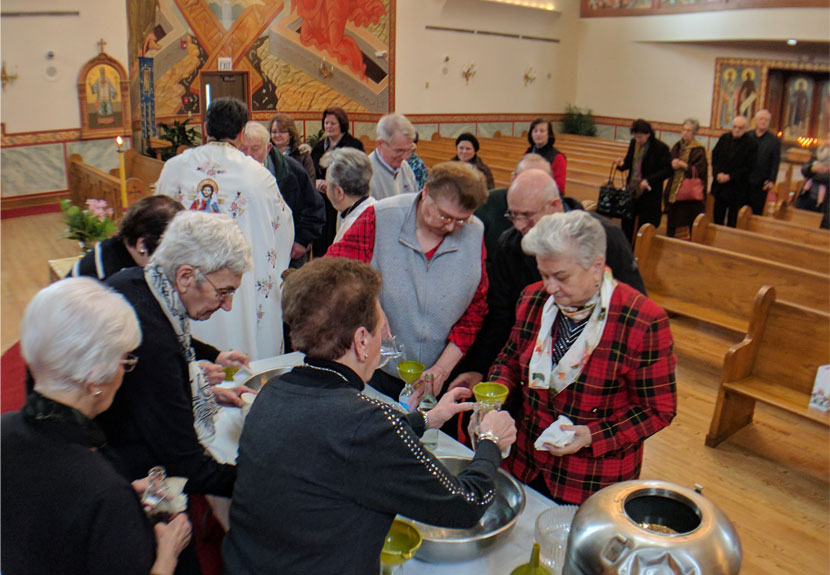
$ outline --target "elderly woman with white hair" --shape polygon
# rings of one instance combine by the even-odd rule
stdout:
[[[517,305],[516,320],[509,340],[490,370],[489,379],[510,387],[509,408],[518,413],[519,426],[515,452],[506,460],[506,468],[519,479],[561,503],[580,504],[597,490],[616,482],[638,478],[641,466],[644,440],[669,424],[676,412],[675,359],[667,314],[655,303],[629,285],[617,282],[605,264],[606,235],[601,224],[587,212],[575,211],[544,216],[522,240],[524,253],[535,256],[542,280],[525,288]],[[540,435],[562,415],[569,419],[560,427],[569,437],[550,440]]]
[[[370,183],[373,173],[371,163],[365,153],[351,148],[331,150],[322,158],[321,163],[327,170],[327,182],[326,195],[338,213],[336,233],[334,243],[338,242],[366,208],[374,205],[375,199],[370,196]]]
[[[191,320],[205,320],[219,309],[230,310],[243,273],[251,268],[251,249],[238,227],[229,216],[188,211],[177,215],[170,224],[150,262],[144,269],[136,268],[125,270],[109,279],[108,283],[133,305],[145,337],[135,354],[146,359],[127,375],[110,409],[98,418],[119,461],[123,474],[132,481],[154,466],[166,466],[169,475],[187,477],[185,492],[230,496],[235,478],[235,466],[219,463],[205,451],[215,434],[213,417],[218,410],[216,392],[204,375],[197,360],[205,359],[221,365],[239,365],[248,361],[240,351],[222,352],[191,337]],[[220,398],[239,405],[238,395],[246,388],[223,390]]]
[[[139,358],[130,352],[141,343],[141,332],[134,312],[125,299],[91,278],[76,278],[59,281],[40,291],[27,306],[21,328],[21,351],[36,381],[23,409],[2,416],[2,566],[5,573],[103,575],[117,573],[127,575],[172,575],[179,555],[190,539],[191,527],[186,515],[152,527],[144,513],[136,491],[112,466],[106,456],[106,436],[92,419],[110,406],[126,372],[136,367]]]

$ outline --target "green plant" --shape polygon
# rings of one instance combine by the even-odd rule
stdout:
[[[71,200],[62,200],[60,205],[64,215],[64,222],[67,226],[63,238],[74,239],[80,243],[85,252],[91,250],[95,242],[108,238],[117,229],[111,218],[113,214],[113,209],[108,207],[106,200],[89,199],[85,201],[88,208],[81,210],[78,206],[72,205]]]
[[[193,128],[186,127],[191,118],[188,118],[181,122],[174,119],[172,126],[164,123],[159,123],[160,137],[162,139],[171,142],[171,147],[161,149],[161,159],[165,161],[170,158],[176,155],[178,148],[183,145],[189,147],[193,147],[199,136],[198,132]]]
[[[576,106],[570,104],[566,106],[566,111],[562,123],[562,129],[563,133],[591,136],[596,136],[597,131],[593,115],[591,109],[583,110]]]
[[[320,129],[316,134],[309,135],[306,139],[306,143],[312,148],[320,141],[324,138],[324,130]]]

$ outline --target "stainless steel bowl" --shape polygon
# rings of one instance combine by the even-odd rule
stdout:
[[[275,377],[289,372],[294,367],[281,367],[268,370],[251,375],[242,382],[241,384],[255,391],[259,391],[269,380]]]
[[[511,476],[500,469],[496,479],[496,495],[494,501],[476,525],[468,529],[455,529],[434,526],[418,522],[413,522],[422,533],[423,542],[416,555],[418,559],[429,562],[454,562],[470,560],[480,556],[482,552],[503,537],[513,528],[525,506],[525,495],[521,484]],[[472,460],[468,458],[447,457],[439,459],[451,473],[457,474],[464,470]]]

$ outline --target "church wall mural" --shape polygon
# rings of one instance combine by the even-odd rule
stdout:
[[[827,140],[830,129],[830,69],[825,65],[781,61],[717,58],[716,62],[710,126],[714,129],[729,130],[735,116],[744,115],[752,121],[756,112],[762,109],[768,109],[772,116],[770,129],[778,134],[785,143],[801,143],[805,139]]]
[[[151,58],[155,96],[153,114],[161,123],[175,117],[198,116],[203,110],[200,92],[200,71],[226,70],[229,58],[231,70],[247,72],[251,107],[254,118],[265,122],[274,111],[294,113],[299,118],[316,118],[326,107],[337,106],[356,116],[384,114],[393,107],[394,17],[394,0],[128,0],[129,51],[134,131],[143,131],[138,119],[151,117],[147,110],[139,110],[141,81],[138,74],[140,58],[143,75]]]

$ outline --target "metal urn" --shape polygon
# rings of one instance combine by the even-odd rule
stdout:
[[[741,563],[741,547],[737,533],[725,514],[701,494],[699,489],[693,490],[668,482],[653,480],[632,480],[609,486],[597,492],[584,502],[575,515],[569,536],[563,575],[738,575]]]

